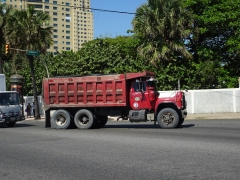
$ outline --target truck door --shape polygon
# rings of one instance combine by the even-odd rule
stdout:
[[[131,108],[135,110],[146,109],[151,108],[149,102],[148,92],[146,90],[146,82],[139,80],[135,80],[137,81],[133,81],[132,84],[130,92],[130,102]]]

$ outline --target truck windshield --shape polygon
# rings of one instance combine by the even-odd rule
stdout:
[[[20,104],[19,95],[18,93],[10,92],[6,93],[0,93],[0,105],[18,105]]]

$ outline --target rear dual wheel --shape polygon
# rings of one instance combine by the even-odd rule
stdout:
[[[69,127],[71,123],[71,117],[69,112],[65,110],[61,109],[57,110],[54,113],[51,118],[51,122],[54,128],[55,127],[57,129],[65,129],[69,128]]]
[[[92,112],[86,109],[82,109],[80,110],[75,114],[74,121],[76,126],[80,129],[89,129],[94,127],[95,122],[95,118]]]
[[[94,127],[95,128],[101,128],[106,125],[106,124],[108,120],[108,116],[104,115],[99,115],[97,116],[96,117],[96,121]]]

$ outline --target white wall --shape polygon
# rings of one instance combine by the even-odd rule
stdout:
[[[24,98],[24,109],[25,110],[28,103],[30,103],[31,107],[32,105],[33,100],[34,102],[34,97],[32,96],[26,96],[22,97]],[[42,100],[42,96],[38,96],[39,105],[40,111],[40,115],[44,115],[45,113],[42,108],[43,103]],[[24,111],[25,116],[26,115],[28,114]],[[33,114],[32,111],[31,114]]]
[[[189,91],[184,94],[186,94],[187,106],[187,110],[189,114],[208,113],[212,113],[233,112],[240,112],[240,89],[238,88],[235,88],[231,89],[217,89],[197,90],[189,90]],[[168,94],[175,91],[160,91],[160,94]]]

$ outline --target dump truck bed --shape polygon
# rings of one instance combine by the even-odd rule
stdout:
[[[52,106],[64,106],[64,107],[68,106],[72,107],[76,106],[78,107],[80,106],[85,107],[89,106],[93,107],[93,106],[97,107],[102,106],[126,106],[126,81],[123,75],[116,75],[85,76],[79,77],[59,77],[47,78],[43,80],[44,101],[45,105]]]
[[[76,77],[72,76],[66,77],[52,77],[43,79],[43,96],[45,109],[49,109],[49,107],[62,107],[91,107],[126,106],[128,102],[127,98],[128,98],[126,87],[127,85],[127,80],[139,77],[147,76],[151,76],[155,74],[148,72],[144,72],[140,73],[130,73],[122,74],[100,75],[82,76]]]

